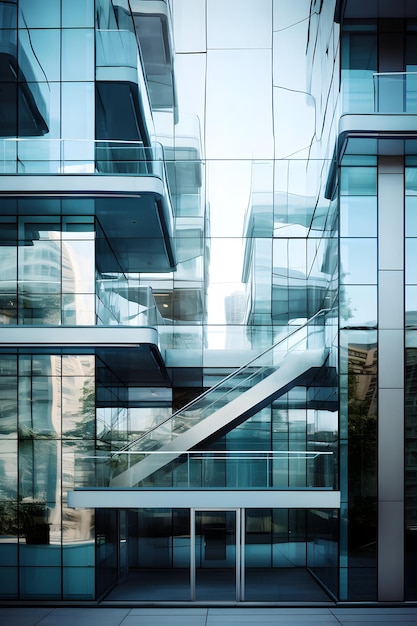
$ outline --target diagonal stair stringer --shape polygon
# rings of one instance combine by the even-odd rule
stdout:
[[[180,433],[155,451],[143,451],[144,457],[110,480],[110,487],[131,487],[136,485],[177,458],[183,453],[190,450],[213,436],[222,434],[250,417],[281,395],[299,383],[309,371],[323,366],[327,357],[328,352],[326,348],[288,352],[273,372],[223,406],[219,408],[184,432]],[[141,450],[135,450],[135,454],[141,454]]]

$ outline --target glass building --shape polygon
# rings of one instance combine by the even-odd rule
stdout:
[[[0,601],[186,603],[417,602],[417,144],[417,8],[413,1],[305,0],[0,0]]]

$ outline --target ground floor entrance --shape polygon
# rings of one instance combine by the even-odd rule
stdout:
[[[336,597],[338,572],[338,510],[276,509],[252,509],[234,508],[226,509],[193,508],[189,509],[141,509],[112,511],[117,519],[118,536],[113,535],[114,555],[106,537],[105,528],[115,528],[115,524],[109,524],[108,511],[97,512],[98,535],[103,542],[105,558],[100,559],[100,546],[96,564],[98,578],[112,583],[103,595],[106,601],[226,603],[247,602],[325,602]],[[108,570],[113,555],[114,575]]]

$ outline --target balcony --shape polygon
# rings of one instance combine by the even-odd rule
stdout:
[[[377,73],[370,71],[348,71],[348,76],[342,80],[340,95],[340,114],[332,163],[329,169],[325,193],[326,198],[333,198],[336,191],[337,172],[345,156],[354,157],[360,155],[370,156],[416,154],[417,146],[417,129],[416,124],[417,104],[417,72],[399,72]]]
[[[45,213],[49,215],[56,211],[60,212],[59,203],[50,198],[65,200],[67,214],[96,216],[101,227],[96,244],[97,262],[101,272],[165,272],[175,270],[176,262],[173,239],[173,213],[166,179],[162,148],[157,143],[150,149],[141,142],[105,141],[82,140],[12,139],[0,139],[0,172],[2,183],[1,196],[27,202],[39,203],[39,197],[48,198],[43,204]],[[39,207],[32,210],[39,215]]]

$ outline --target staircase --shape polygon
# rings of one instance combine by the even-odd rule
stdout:
[[[113,455],[113,461],[119,456],[127,458],[128,468],[125,463],[121,472],[117,473],[117,464],[110,482],[110,487],[132,487],[178,458],[181,454],[229,431],[250,417],[294,386],[310,384],[320,368],[324,365],[328,354],[325,339],[325,320],[327,311],[320,311],[304,324],[289,333],[275,344],[164,421],[154,427]]]

